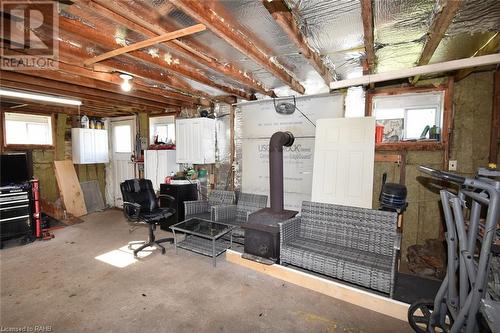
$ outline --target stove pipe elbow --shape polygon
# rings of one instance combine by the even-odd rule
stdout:
[[[283,163],[283,146],[290,147],[294,142],[294,137],[292,133],[288,132],[276,132],[271,137],[269,145],[270,187],[270,206],[272,211],[277,212],[282,212],[284,209],[284,186]]]

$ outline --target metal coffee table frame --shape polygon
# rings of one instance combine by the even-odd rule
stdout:
[[[169,227],[173,233],[175,252],[178,253],[178,248],[182,248],[187,250],[207,256],[212,257],[213,261],[213,266],[216,267],[216,257],[232,247],[232,242],[233,230],[237,227],[232,225],[198,218],[199,219],[211,223],[227,226],[229,228],[214,236],[210,236],[206,234],[201,233],[177,227],[189,220],[183,221]],[[178,241],[176,235],[176,231],[186,234],[185,240]],[[229,242],[221,237],[230,233],[230,238]]]

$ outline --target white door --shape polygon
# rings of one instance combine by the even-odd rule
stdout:
[[[347,118],[321,119],[317,121],[313,172],[312,201],[367,208],[372,208],[373,173],[374,163],[375,118],[371,117],[363,118]]]
[[[114,205],[121,208],[122,206],[123,200],[120,189],[120,183],[125,180],[134,178],[134,165],[131,161],[131,157],[133,153],[134,149],[135,135],[136,131],[134,119],[126,120],[113,120],[111,117],[111,135],[112,157],[113,186],[114,194]]]

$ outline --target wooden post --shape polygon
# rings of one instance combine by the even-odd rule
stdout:
[[[492,115],[491,129],[490,140],[489,163],[497,164],[498,148],[500,137],[500,70],[496,70],[494,80],[493,106]]]
[[[62,113],[58,113],[57,116],[56,133],[56,137],[54,138],[55,142],[55,160],[64,160],[65,158],[65,134],[67,126],[66,127],[67,118],[67,114]]]
[[[444,102],[443,123],[444,125],[441,133],[442,137],[442,141],[444,149],[443,158],[443,170],[448,170],[449,159],[451,142],[452,141],[453,121],[453,112],[454,114],[453,105],[454,79],[451,76],[448,80],[447,88],[445,89]]]

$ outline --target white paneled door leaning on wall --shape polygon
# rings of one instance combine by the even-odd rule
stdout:
[[[313,172],[312,201],[368,208],[372,208],[372,197],[373,185],[375,120],[372,116],[362,118],[347,118],[321,119],[317,121]]]

